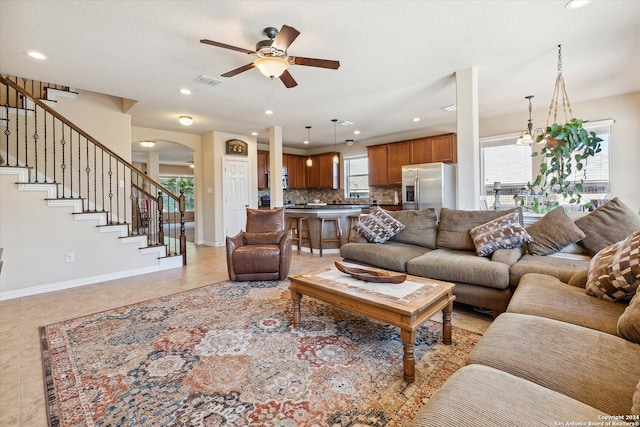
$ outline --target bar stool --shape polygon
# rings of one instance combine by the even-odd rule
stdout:
[[[353,227],[359,223],[360,214],[356,214],[358,215],[350,215],[346,218],[348,218],[348,233],[347,242],[351,242],[351,236],[353,228]]]
[[[340,225],[340,217],[320,217],[319,238],[319,246],[320,256],[324,255],[323,254],[323,246],[325,242],[337,242],[340,247],[342,244],[342,231]],[[335,227],[336,233],[334,237],[325,237],[324,230],[324,226],[325,222],[334,223]]]
[[[311,253],[313,253],[312,243],[310,233],[308,217],[306,216],[291,215],[287,215],[288,229],[292,229],[292,243],[297,242],[298,254],[302,253],[301,250],[304,240],[308,241]]]

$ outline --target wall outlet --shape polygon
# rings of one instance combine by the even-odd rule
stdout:
[[[75,257],[74,252],[66,252],[65,255],[65,259],[67,263],[70,263],[75,261]]]

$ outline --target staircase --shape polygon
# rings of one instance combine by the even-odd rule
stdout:
[[[0,247],[4,248],[0,273],[0,300],[18,297],[93,283],[186,265],[186,239],[184,231],[184,195],[174,195],[55,111],[50,100],[40,100],[39,96],[75,96],[74,92],[67,88],[0,75],[0,219]]]

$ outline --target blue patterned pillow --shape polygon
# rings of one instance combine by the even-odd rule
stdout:
[[[361,217],[359,223],[353,228],[371,243],[383,243],[402,231],[405,227],[402,223],[391,216],[383,209],[377,206],[372,209],[370,214]]]

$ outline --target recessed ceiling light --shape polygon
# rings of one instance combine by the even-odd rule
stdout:
[[[306,144],[309,144],[309,140],[306,140],[302,143]]]
[[[264,113],[267,115],[272,115],[274,114],[272,110],[266,110]]]
[[[442,107],[443,110],[449,112],[456,111],[457,107],[456,104],[451,104],[453,105],[450,105]]]
[[[35,51],[30,51],[26,53],[32,58],[39,60],[46,60],[47,58],[45,55],[39,52]]]
[[[342,126],[350,126],[354,124],[354,123],[347,120],[343,120],[339,122],[338,123]]]
[[[190,95],[192,93],[190,89],[186,88],[182,88],[181,90],[180,88],[180,93],[184,95]]]
[[[154,146],[156,144],[155,141],[142,141],[141,140],[140,145],[146,148],[150,148]]]
[[[257,136],[258,134],[258,132],[252,132],[251,135],[253,136]]]
[[[184,126],[188,126],[192,125],[193,121],[192,117],[190,116],[180,116],[179,119],[180,124],[181,124]]]
[[[357,130],[353,132],[355,135],[359,135],[361,133],[359,132],[361,131]]]
[[[565,8],[568,10],[574,10],[582,7],[587,5],[591,1],[589,0],[570,0],[565,4]]]
[[[419,122],[421,119],[418,117],[416,117],[411,120],[414,122]]]

